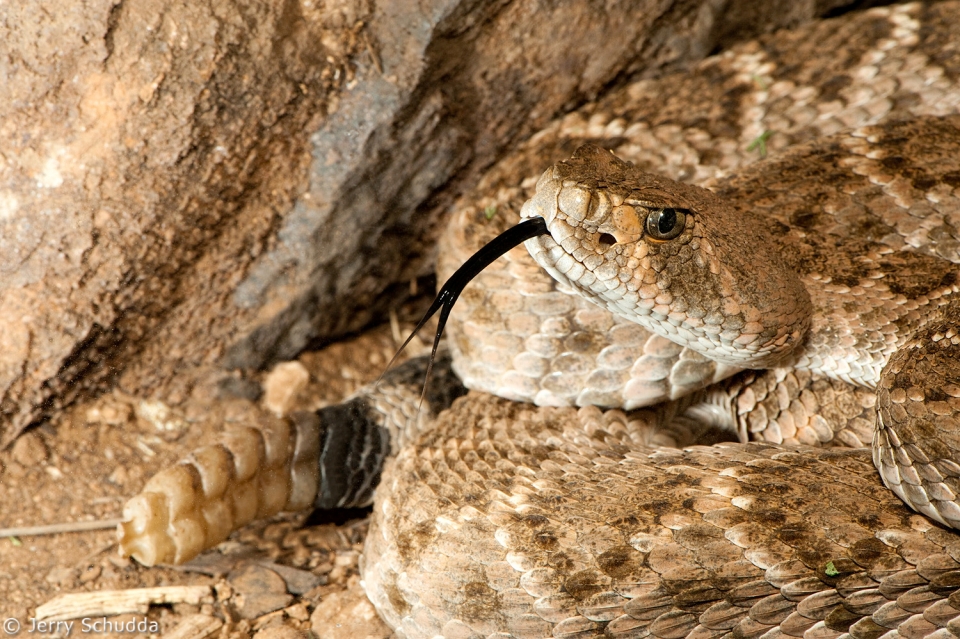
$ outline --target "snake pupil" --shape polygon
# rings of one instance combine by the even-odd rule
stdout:
[[[675,209],[670,208],[665,208],[660,214],[658,222],[658,229],[662,235],[668,235],[676,223],[677,217]]]
[[[686,222],[686,215],[690,213],[688,210],[669,207],[652,210],[647,217],[646,225],[648,234],[653,240],[664,241],[673,239],[680,235],[684,229]]]

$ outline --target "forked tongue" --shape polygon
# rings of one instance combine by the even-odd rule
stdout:
[[[403,343],[385,368],[384,373],[391,368],[397,358],[412,339],[432,316],[440,311],[437,328],[426,372],[420,401],[422,405],[442,334],[449,315],[460,294],[468,283],[495,260],[523,242],[534,237],[549,234],[545,220],[541,217],[534,217],[508,229],[482,247],[474,254],[443,284],[431,305],[410,335]]]

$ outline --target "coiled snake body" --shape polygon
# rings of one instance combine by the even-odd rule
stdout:
[[[784,71],[769,61],[784,42],[775,41],[726,57],[744,104],[789,95],[788,105],[759,114],[746,107],[744,119],[780,118],[781,128],[761,140],[821,138],[716,182],[709,191],[642,172],[594,145],[543,173],[521,215],[545,217],[552,234],[526,242],[533,256],[560,284],[542,278],[519,249],[486,275],[488,287],[469,290],[450,339],[457,371],[471,385],[548,406],[541,408],[473,393],[430,424],[419,422],[402,431],[394,418],[410,405],[383,395],[266,427],[260,444],[233,442],[196,456],[154,481],[129,506],[121,534],[125,550],[147,562],[182,560],[226,537],[225,517],[234,525],[294,504],[345,505],[369,500],[383,457],[397,454],[384,468],[362,566],[366,591],[384,618],[406,637],[803,637],[960,636],[960,555],[957,440],[960,403],[960,312],[957,305],[960,117],[948,115],[960,101],[948,26],[960,17],[960,5],[888,7],[803,35],[818,48],[848,29],[874,38],[850,47],[840,109],[803,109],[837,87],[809,91],[802,63]],[[728,158],[690,170],[680,150],[724,143],[721,117],[657,124],[654,117],[631,131],[617,96],[591,108],[622,113],[594,124],[617,135],[591,135],[589,116],[573,116],[530,144],[556,148],[597,140],[644,164],[670,134],[681,138],[658,168],[687,179],[717,178]],[[466,252],[518,216],[515,198],[534,184],[516,179],[528,156],[521,153],[493,172],[482,187],[496,199],[463,210],[479,222],[452,232]],[[650,449],[649,420],[658,417],[684,426],[711,421],[768,443]],[[883,482],[925,517],[915,513],[883,486],[866,450],[779,447],[830,439],[857,446],[872,439]],[[858,95],[857,81],[874,79],[887,62],[896,67],[885,89]],[[868,126],[826,138],[834,118]],[[659,411],[601,410],[588,404],[632,409],[683,396]],[[643,83],[631,90],[663,102],[669,95]],[[698,76],[724,87],[709,62]],[[909,92],[906,80],[919,73],[930,81]],[[349,428],[333,424],[334,414],[358,417]],[[615,317],[568,294],[572,290],[615,313]],[[268,468],[262,478],[250,469],[257,459]],[[266,496],[258,506],[243,485]],[[372,427],[366,419],[375,414],[389,418]],[[891,115],[910,119],[870,125]],[[307,470],[320,457],[320,478]],[[222,472],[233,482],[208,480]],[[771,370],[734,375],[741,368]]]

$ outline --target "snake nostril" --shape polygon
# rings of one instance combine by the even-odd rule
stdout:
[[[598,240],[599,244],[605,247],[611,246],[617,243],[616,238],[612,235],[608,233],[603,233],[599,235]]]

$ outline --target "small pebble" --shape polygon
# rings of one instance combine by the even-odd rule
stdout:
[[[209,637],[215,636],[216,631],[223,627],[223,622],[211,613],[204,613],[187,616],[181,620],[179,624],[174,628],[166,632],[163,636],[178,639]]]
[[[95,580],[100,576],[101,572],[101,566],[95,565],[91,566],[81,573],[79,579],[80,583],[85,584],[91,582]]]
[[[285,582],[287,591],[292,594],[299,595],[310,591],[321,583],[321,578],[310,572],[287,566],[276,564],[270,564],[269,569],[280,575]]]
[[[118,466],[107,478],[108,481],[118,486],[122,486],[129,480],[129,475],[126,469],[122,466]]]
[[[92,424],[121,425],[127,423],[130,419],[132,415],[132,411],[131,407],[128,403],[112,401],[108,398],[101,403],[101,404],[88,409],[85,416],[88,423]]]
[[[214,587],[216,594],[217,601],[223,602],[233,596],[233,588],[227,582],[218,582]]]
[[[274,571],[258,565],[251,564],[243,567],[231,573],[228,577],[229,584],[239,593],[270,593],[287,594],[285,581]]]
[[[280,626],[272,626],[259,631],[254,635],[254,639],[306,639],[307,634],[289,626],[284,625]]]
[[[55,567],[47,574],[45,578],[49,583],[66,587],[68,587],[73,584],[75,577],[75,571],[65,567]]]
[[[12,455],[14,460],[25,467],[29,468],[38,465],[47,459],[48,453],[46,446],[40,436],[36,433],[31,431],[22,434],[14,443],[12,447]]]
[[[307,621],[310,617],[309,611],[305,603],[301,602],[289,607],[284,610],[285,614],[291,618],[300,621]]]
[[[237,612],[242,618],[250,620],[255,619],[272,612],[287,607],[293,599],[292,595],[287,594],[265,593],[244,593],[235,597]]]
[[[319,602],[310,618],[312,630],[319,639],[385,639],[393,634],[380,618],[360,587],[346,591],[329,593]]]
[[[26,469],[20,464],[15,461],[9,461],[4,467],[4,471],[11,479],[22,479],[26,473]]]
[[[276,610],[255,619],[253,623],[254,630],[264,629],[270,627],[279,627],[283,626],[285,615],[284,610]]]
[[[285,415],[292,405],[297,393],[304,388],[309,380],[309,372],[300,362],[292,361],[279,364],[268,373],[263,383],[263,406],[278,416]]]
[[[257,565],[248,565],[230,574],[228,581],[238,595],[235,599],[237,603],[237,611],[243,619],[255,619],[276,610],[287,607],[294,598],[287,593],[287,586],[283,579],[276,572]]]

